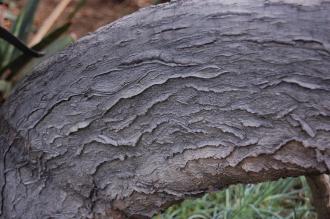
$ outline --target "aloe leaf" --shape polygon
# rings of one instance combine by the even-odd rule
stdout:
[[[2,62],[2,61],[4,58],[5,50],[7,49],[8,45],[5,41],[6,40],[4,40],[0,38],[0,67]],[[2,5],[0,5],[1,9],[0,13],[4,13],[6,17],[7,12],[8,13],[9,13],[9,9],[6,7]],[[0,23],[1,27],[3,24],[4,23]],[[2,3],[4,2],[0,0],[0,3]]]
[[[34,67],[40,63],[48,58],[55,53],[64,49],[65,47],[74,42],[74,40],[71,36],[67,35],[63,35],[65,36],[62,36],[51,43],[44,49],[44,52],[48,55],[46,55],[41,58],[36,58],[32,59],[22,68],[18,71],[16,73],[14,78],[12,75],[10,79],[16,81],[20,80],[21,79],[26,75],[27,75],[32,71],[33,67]]]
[[[66,32],[67,32],[71,25],[71,23],[69,22],[67,22],[54,30],[42,39],[39,43],[34,46],[33,45],[33,49],[37,50],[41,50],[56,40]]]
[[[24,9],[20,15],[18,20],[17,21],[14,26],[14,34],[18,34],[16,36],[23,41],[26,41],[28,35],[31,31],[34,18],[39,2],[39,0],[29,0]]]
[[[31,48],[39,51],[42,50],[48,46],[62,36],[69,28],[71,24],[69,23],[65,23],[65,24],[56,29],[45,37],[43,40],[33,47]],[[5,79],[9,80],[14,77],[17,73],[19,71],[30,61],[31,61],[32,57],[22,54],[22,55],[16,58],[5,66],[4,67],[0,69],[0,76],[6,69],[10,69],[11,73],[11,74],[6,77]]]
[[[16,21],[13,26],[12,30],[11,31],[13,35],[14,35],[23,41],[25,41],[32,26],[34,17],[39,1],[40,0],[29,0],[27,4],[20,15],[18,17]],[[8,64],[13,58],[14,57],[18,55],[18,50],[15,50],[15,47],[11,46],[12,45],[7,44],[4,50],[3,49],[4,58],[2,62],[1,68],[2,67]]]
[[[6,42],[4,40],[0,39],[0,68],[1,66],[2,60],[4,56]]]

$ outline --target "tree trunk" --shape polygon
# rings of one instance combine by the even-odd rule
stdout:
[[[177,1],[144,9],[104,27],[80,40],[76,43],[38,66],[31,75],[21,82],[11,96],[0,109],[0,160],[1,218],[43,219],[48,218],[104,218],[149,217],[171,203],[192,195],[198,195],[236,183],[253,183],[290,176],[329,173],[330,157],[330,3],[325,1],[263,0],[194,0],[190,1]]]
[[[312,199],[313,204],[316,208],[318,217],[320,219],[325,219],[329,218],[330,214],[330,187],[330,183],[329,176],[325,174],[321,174],[323,175],[313,176],[307,176],[306,178],[310,188],[312,192],[313,200]]]

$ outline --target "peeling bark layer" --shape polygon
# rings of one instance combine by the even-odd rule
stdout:
[[[33,73],[17,86],[16,90],[0,110],[0,158],[1,218],[109,218],[134,216],[139,217],[149,217],[172,202],[191,195],[197,195],[235,183],[251,183],[306,174],[329,173],[330,161],[330,3],[323,1],[273,1],[251,0],[221,1],[215,0],[174,2],[141,10],[98,30],[51,58],[35,69]]]

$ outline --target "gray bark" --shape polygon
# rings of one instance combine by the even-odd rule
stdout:
[[[82,218],[149,217],[171,203],[192,195],[198,195],[236,183],[253,183],[290,176],[329,173],[330,157],[330,3],[325,1],[203,0],[177,1],[145,9],[110,24],[87,36],[37,67],[32,74],[20,83],[9,99],[0,109],[0,160],[1,218],[41,219],[46,218]]]
[[[310,188],[312,192],[312,202],[313,204],[316,208],[317,214],[319,219],[323,219],[329,218],[330,212],[330,196],[329,198],[330,192],[330,184],[329,175],[323,174],[322,175],[316,176],[307,176],[306,178]]]

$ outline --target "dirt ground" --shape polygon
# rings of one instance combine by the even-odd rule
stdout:
[[[131,13],[137,10],[142,7],[145,7],[154,3],[154,0],[86,0],[86,3],[80,11],[78,12],[73,20],[70,32],[72,34],[79,38],[85,35],[89,32],[93,32],[98,28],[115,20],[123,16]],[[36,27],[39,27],[45,19],[49,16],[56,6],[61,0],[40,0],[40,3],[35,20]],[[65,18],[73,9],[73,7],[78,0],[73,0],[70,4],[65,10],[61,17]],[[17,3],[21,8],[27,0],[16,0]],[[61,18],[58,22],[61,23]]]

